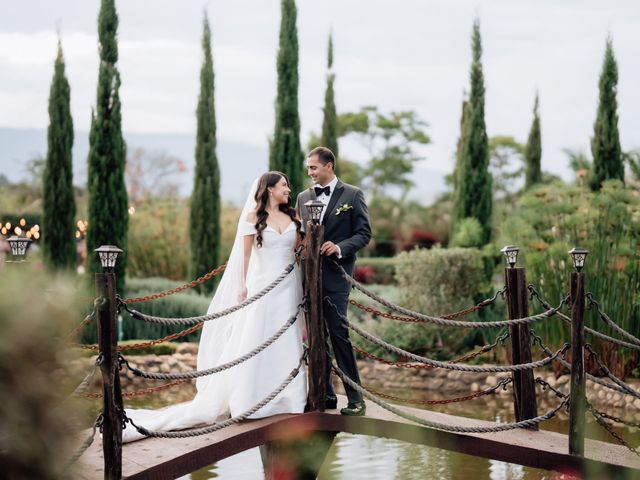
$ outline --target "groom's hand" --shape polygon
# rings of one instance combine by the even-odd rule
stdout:
[[[322,244],[322,245],[320,249],[320,253],[323,255],[329,256],[334,255],[338,255],[339,257],[340,250],[338,246],[332,242],[331,241],[327,241]]]

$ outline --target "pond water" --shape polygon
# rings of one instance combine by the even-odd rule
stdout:
[[[456,453],[441,449],[402,442],[396,440],[340,433],[336,436],[318,476],[322,480],[354,480],[411,479],[418,478],[427,480],[469,478],[481,480],[505,480],[520,479],[524,480],[569,478],[557,473]],[[251,480],[265,478],[259,448],[254,448],[189,474],[181,479],[201,480],[214,478]],[[443,405],[429,406],[430,410],[466,417],[504,422],[514,421],[511,394],[483,397],[466,402]],[[190,394],[182,390],[142,400],[134,406],[159,406],[188,399]],[[542,429],[566,433],[568,429],[568,419],[565,413],[542,424]],[[613,443],[610,435],[589,418],[587,426],[587,437]],[[439,399],[435,393],[426,391],[393,391],[397,395],[425,400]],[[539,396],[538,414],[542,414],[557,405],[557,399],[545,393]],[[635,429],[615,429],[632,445],[637,446],[640,442],[640,433]],[[624,411],[616,413],[625,419]]]

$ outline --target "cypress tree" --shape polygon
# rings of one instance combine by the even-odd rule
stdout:
[[[298,44],[296,22],[297,14],[295,0],[281,0],[281,20],[277,61],[278,82],[277,89],[275,127],[270,150],[270,169],[281,171],[289,177],[293,199],[303,189],[303,155],[300,142],[300,123],[298,111]]]
[[[118,259],[115,271],[117,275],[119,292],[124,293],[124,286],[127,254],[128,212],[128,201],[125,180],[126,146],[123,138],[121,126],[121,104],[119,96],[119,90],[121,83],[119,72],[116,65],[118,60],[117,37],[118,18],[115,6],[115,0],[102,0],[98,20],[99,53],[100,61],[95,109],[92,113],[89,142],[90,146],[88,158],[88,189],[89,195],[88,210],[87,253],[87,273],[92,274],[101,270],[98,257],[93,250],[101,245],[108,244],[116,245],[125,252]]]
[[[473,58],[471,67],[470,78],[471,87],[468,102],[463,112],[463,125],[456,176],[456,191],[454,196],[453,217],[456,222],[468,217],[476,218],[481,224],[483,231],[483,243],[489,243],[491,236],[492,191],[492,180],[489,170],[489,147],[484,116],[484,99],[485,89],[481,59],[482,51],[479,21],[475,20],[473,27],[472,42]]]
[[[329,35],[327,67],[328,69],[327,78],[327,85],[325,95],[325,101],[323,111],[324,115],[323,120],[321,141],[322,145],[333,151],[334,154],[338,159],[337,116],[334,95],[334,87],[335,75],[333,71],[333,46],[332,35]],[[336,163],[336,174],[339,174],[338,169],[340,162]]]
[[[590,187],[594,190],[599,190],[604,180],[611,179],[617,179],[624,180],[624,166],[620,143],[618,127],[617,101],[616,97],[618,77],[617,63],[613,51],[611,38],[607,38],[606,49],[599,84],[599,102],[596,120],[594,124],[594,135],[591,141],[591,147],[593,158],[593,174]]]
[[[541,182],[541,136],[539,112],[539,95],[536,93],[533,112],[534,116],[525,149],[525,189],[529,188],[533,185]]]
[[[74,138],[73,123],[70,110],[70,87],[65,72],[65,63],[61,43],[59,39],[49,99],[49,108],[48,146],[43,183],[43,229],[42,233],[43,245],[43,259],[49,269],[73,269],[76,264],[75,220],[76,208],[72,179],[72,149]]]
[[[211,44],[211,33],[208,19],[205,13],[203,24],[202,46],[203,52],[203,61],[200,73],[200,91],[197,108],[197,135],[195,155],[196,159],[194,187],[191,199],[190,224],[191,259],[191,278],[197,278],[205,274],[218,265],[220,242],[220,174],[216,151],[216,124],[214,94],[214,74]],[[201,285],[200,290],[208,293],[213,290],[215,283],[211,281]]]

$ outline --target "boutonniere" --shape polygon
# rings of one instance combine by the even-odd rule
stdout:
[[[336,209],[335,215],[339,215],[340,213],[348,211],[348,210],[353,209],[353,206],[346,203],[345,203],[341,205]]]

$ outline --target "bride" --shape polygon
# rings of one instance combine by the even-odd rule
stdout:
[[[279,172],[267,172],[260,176],[254,183],[239,220],[234,244],[223,276],[206,313],[214,313],[235,305],[265,288],[295,259],[294,248],[301,240],[301,223],[290,203],[290,189],[286,175]],[[303,352],[302,333],[303,319],[301,314],[297,321],[271,345],[252,358],[234,367],[212,375],[198,378],[196,396],[191,401],[157,410],[127,409],[126,414],[136,425],[151,430],[176,430],[211,424],[223,418],[238,416],[258,403],[278,387],[299,363]],[[230,315],[205,322],[200,341],[197,362],[197,370],[209,369],[236,359],[258,346],[280,329],[285,322],[295,314],[302,299],[302,285],[297,264],[280,284],[260,299]],[[307,397],[306,372],[302,368],[291,383],[270,402],[249,418],[260,418],[281,413],[303,413]],[[129,424],[123,432],[123,442],[129,442],[145,437]]]

